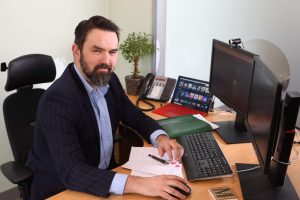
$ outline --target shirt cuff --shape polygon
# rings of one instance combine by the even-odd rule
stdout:
[[[125,174],[116,173],[112,181],[109,192],[115,194],[122,195],[124,192],[125,185],[127,180],[128,176],[129,175]]]
[[[157,146],[156,140],[159,135],[164,135],[168,136],[168,135],[164,130],[160,129],[159,129],[155,131],[150,135],[150,140],[151,142],[154,147],[158,147]]]

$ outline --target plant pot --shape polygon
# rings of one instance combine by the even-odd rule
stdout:
[[[125,75],[126,91],[128,95],[138,95],[140,87],[141,87],[144,77],[139,75],[137,79],[133,79],[132,76],[133,75],[127,75],[126,77]]]

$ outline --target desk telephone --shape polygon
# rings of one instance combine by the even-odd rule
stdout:
[[[144,79],[141,87],[139,91],[140,98],[138,100],[136,104],[138,108],[139,107],[138,105],[139,101],[142,101],[151,106],[151,108],[149,109],[142,109],[140,110],[146,111],[150,111],[154,109],[154,107],[152,104],[145,100],[146,99],[165,102],[169,100],[171,96],[174,89],[176,83],[176,79],[166,77],[162,76],[156,76],[151,73],[148,73]]]

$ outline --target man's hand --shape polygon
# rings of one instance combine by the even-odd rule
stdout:
[[[172,150],[174,153],[175,160],[179,160],[181,157],[182,156],[181,153],[183,151],[183,147],[174,139],[170,139],[167,135],[159,135],[156,140],[156,142],[158,146],[159,155],[162,157],[164,154],[166,152],[170,160],[173,160],[173,155]]]
[[[170,200],[181,199],[185,199],[186,197],[178,191],[172,187],[170,186],[174,186],[178,187],[187,192],[190,190],[185,186],[186,180],[181,178],[177,176],[169,175],[158,175],[160,176],[148,177],[141,177],[129,176],[126,183],[124,191],[124,193],[138,193],[146,196],[159,197]]]

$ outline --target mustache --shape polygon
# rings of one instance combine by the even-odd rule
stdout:
[[[102,64],[97,65],[96,64],[95,69],[107,69],[111,70],[112,68],[109,64],[102,63]]]

